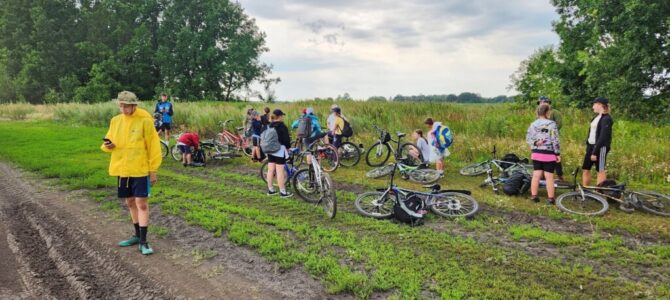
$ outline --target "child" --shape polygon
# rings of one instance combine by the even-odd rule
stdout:
[[[254,110],[251,114],[252,119],[251,122],[252,146],[253,144],[252,153],[252,161],[256,162],[261,160],[262,158],[260,146],[260,135],[263,129],[263,125],[261,119],[261,117],[259,113]]]
[[[154,126],[157,132],[161,132],[160,131],[163,125],[162,118],[162,114],[160,113],[156,113],[153,115],[154,119]]]
[[[416,142],[415,142],[419,151],[422,156],[422,164],[427,166],[429,163],[429,158],[431,154],[431,148],[426,138],[425,138],[421,129],[417,129],[413,132],[412,137]],[[416,151],[416,149],[411,149],[409,154],[418,159],[419,157],[419,152]]]
[[[535,202],[539,202],[538,191],[540,181],[543,176],[546,180],[546,186],[548,198],[547,201],[550,205],[555,203],[554,171],[557,163],[561,161],[560,152],[560,142],[556,123],[548,118],[550,113],[550,107],[546,104],[540,104],[537,109],[537,118],[528,128],[526,140],[531,149],[531,157],[533,165],[533,174],[531,184],[531,200]]]
[[[199,139],[199,135],[195,132],[189,132],[184,126],[183,133],[179,138],[177,144],[178,148],[182,154],[182,162],[184,167],[191,166],[196,166],[192,162],[192,156],[191,147],[193,147],[195,151],[198,151],[200,142]]]

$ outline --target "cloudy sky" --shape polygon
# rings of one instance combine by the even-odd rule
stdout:
[[[551,22],[558,17],[548,0],[412,0],[406,1],[377,0],[239,0],[240,4],[266,34],[270,52],[263,55],[262,60],[274,65],[274,73],[283,80],[276,88],[277,95],[282,101],[318,97],[333,97],[347,92],[357,100],[376,95],[382,96],[476,92],[488,97],[515,92],[507,90],[510,75],[518,68],[520,62],[540,47],[558,42],[558,38],[551,30]]]

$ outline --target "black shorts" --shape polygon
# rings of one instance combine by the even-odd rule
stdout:
[[[550,173],[554,173],[557,164],[555,161],[549,162],[538,161],[536,160],[532,160],[533,168],[534,172],[539,170]]]
[[[252,144],[254,147],[258,147],[260,142],[260,136],[254,135],[252,137]]]
[[[280,157],[272,155],[268,155],[268,161],[269,163],[273,163],[277,164],[282,165],[286,164],[287,160],[286,158],[282,157]]]
[[[159,127],[159,131],[162,130],[171,130],[171,123],[164,123]]]
[[[583,163],[582,170],[591,170],[594,164],[597,172],[606,171],[606,160],[609,149],[606,147],[602,147],[597,151],[595,151],[595,154],[597,158],[595,162],[591,160],[591,155],[594,153],[594,149],[595,145],[588,144],[587,147],[586,152]]]
[[[334,147],[339,148],[342,142],[342,135],[336,135],[331,132],[329,132],[328,134],[330,141],[330,142]]]
[[[118,177],[118,198],[128,198],[135,197],[144,198],[149,197],[150,193],[150,179],[148,175],[143,177]]]

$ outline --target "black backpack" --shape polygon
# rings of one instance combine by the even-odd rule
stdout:
[[[416,195],[410,195],[405,199],[401,199],[394,204],[393,215],[395,219],[412,226],[422,225],[423,223],[424,212],[420,212],[425,208],[423,200]]]
[[[298,127],[296,132],[298,138],[306,138],[311,136],[312,132],[312,120],[309,116],[305,115],[299,119]]]
[[[513,163],[517,163],[521,161],[519,157],[516,154],[512,153],[507,153],[509,154],[505,154],[501,160],[507,162],[511,162],[509,163],[500,163],[501,167],[504,169],[506,169],[513,165]]]
[[[348,138],[349,137],[353,136],[353,130],[350,124],[347,120],[343,119],[344,123],[344,126],[341,131],[342,133],[342,137]]]
[[[198,150],[194,152],[192,157],[192,161],[194,164],[198,164],[204,166],[205,166],[206,159],[205,158],[205,153],[202,149],[198,149]]]
[[[502,188],[504,193],[511,196],[514,195],[519,195],[525,193],[529,190],[530,186],[531,179],[529,175],[525,172],[517,171],[512,173],[504,183]]]

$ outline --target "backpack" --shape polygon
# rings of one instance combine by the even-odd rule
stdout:
[[[517,163],[521,161],[519,157],[516,154],[512,153],[508,153],[503,156],[502,161],[505,161],[502,163],[500,163],[500,166],[504,169],[506,169],[512,166],[514,164],[512,163]],[[505,162],[510,162],[508,163],[503,163]]]
[[[193,163],[198,165],[205,166],[206,161],[205,156],[204,150],[203,149],[199,149],[193,153],[192,160]]]
[[[393,211],[393,215],[395,219],[404,223],[414,226],[423,224],[423,219],[425,212],[421,212],[424,210],[424,202],[419,196],[415,195],[411,195],[404,199],[400,199],[394,204]]]
[[[309,116],[304,116],[299,119],[299,121],[297,131],[297,137],[300,138],[306,138],[311,136],[312,130],[312,120]]]
[[[277,152],[281,149],[281,144],[279,143],[277,131],[274,127],[270,127],[262,132],[260,138],[260,146],[263,152],[269,154]]]
[[[530,187],[531,178],[527,172],[520,171],[516,171],[510,175],[503,185],[502,189],[504,193],[510,196],[523,194],[527,192]]]
[[[442,151],[447,148],[452,144],[453,140],[453,135],[449,128],[445,126],[438,126],[435,131],[435,135],[437,144],[436,146],[442,150]]]
[[[345,119],[343,119],[344,123],[344,126],[341,131],[342,133],[342,137],[343,137],[347,138],[353,136],[353,130],[349,122]]]

